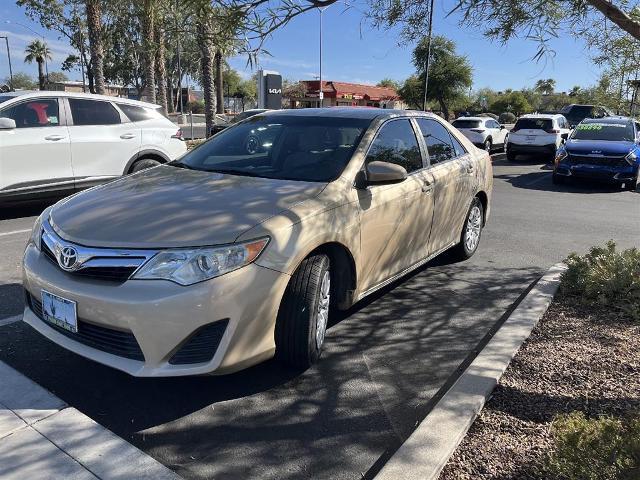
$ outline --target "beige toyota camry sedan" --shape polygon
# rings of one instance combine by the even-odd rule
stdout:
[[[172,163],[153,168],[74,195],[45,210],[36,223],[24,254],[25,321],[46,337],[69,350],[135,376],[171,376],[233,372],[274,356],[293,366],[306,368],[320,358],[331,311],[348,307],[450,248],[463,260],[476,252],[489,211],[492,186],[491,158],[440,118],[426,113],[372,109],[329,108],[275,111],[257,115],[226,129]]]

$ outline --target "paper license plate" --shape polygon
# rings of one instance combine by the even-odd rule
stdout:
[[[42,290],[42,306],[43,316],[46,321],[77,334],[77,315],[76,302],[50,293]]]

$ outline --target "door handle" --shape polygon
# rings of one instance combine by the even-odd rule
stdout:
[[[63,139],[66,138],[64,135],[57,135],[53,134],[55,135],[50,135],[45,137],[45,140],[52,141],[58,141]]]
[[[136,137],[137,136],[133,133],[125,133],[119,136],[121,137],[119,138],[124,139],[132,139]]]
[[[426,194],[430,194],[433,190],[433,184],[429,182],[425,181],[422,186],[422,192]]]

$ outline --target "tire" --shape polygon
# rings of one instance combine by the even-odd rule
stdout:
[[[516,154],[508,150],[507,151],[507,160],[511,162],[515,162],[516,158]]]
[[[280,361],[292,367],[306,369],[318,360],[322,352],[331,302],[331,288],[330,261],[326,255],[318,254],[306,258],[297,269],[290,280],[284,295],[278,314],[275,330],[276,358]]]
[[[629,182],[625,182],[625,188],[630,191],[636,191],[638,188],[638,176],[636,176],[635,179]]]
[[[484,149],[490,154],[492,151],[492,143],[491,139],[487,139],[484,143]]]
[[[506,136],[504,140],[503,147],[503,153],[508,153],[508,136]]]
[[[552,175],[552,183],[555,185],[561,185],[566,183],[566,177],[565,177],[559,175],[554,172]]]
[[[160,161],[150,158],[145,158],[138,160],[134,163],[130,169],[130,173],[134,173],[150,168],[161,165]]]
[[[465,220],[460,239],[460,243],[455,247],[455,255],[458,259],[463,260],[469,259],[476,251],[479,245],[482,231],[484,215],[484,209],[482,203],[478,197],[475,197],[470,206]],[[473,242],[469,241],[471,238],[467,238],[468,234],[474,238]]]

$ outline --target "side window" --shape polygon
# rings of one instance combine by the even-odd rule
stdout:
[[[116,104],[132,122],[136,122],[156,118],[161,114],[153,109],[138,106],[129,104],[118,103]]]
[[[451,139],[453,146],[455,154],[455,158],[466,154],[467,152],[462,145],[455,137],[453,134],[450,134]]]
[[[500,125],[494,120],[490,120],[489,123],[490,128],[500,129]]]
[[[29,128],[55,126],[59,126],[60,124],[58,100],[52,99],[38,99],[24,102],[1,111],[0,117],[5,117],[13,119],[16,123],[16,128]]]
[[[417,120],[418,124],[426,142],[430,160],[432,165],[446,161],[457,156],[455,152],[451,137],[447,129],[441,124],[435,120],[422,118]]]
[[[408,173],[421,169],[423,167],[421,155],[418,143],[410,121],[404,120],[394,120],[383,125],[381,129],[372,143],[366,159],[366,164],[375,161],[383,161],[397,164],[405,168]]]
[[[69,98],[69,102],[74,125],[88,126],[91,125],[108,125],[121,123],[120,115],[116,109],[109,102],[81,99]]]

